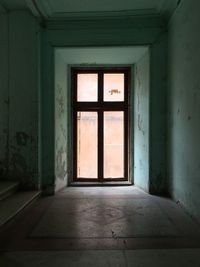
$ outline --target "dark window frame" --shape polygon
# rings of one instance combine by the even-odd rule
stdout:
[[[123,181],[128,181],[129,179],[129,124],[130,116],[129,112],[130,100],[130,94],[131,68],[129,67],[71,67],[71,78],[72,118],[73,127],[72,128],[72,155],[73,162],[72,166],[73,174],[73,182],[105,182],[110,181],[114,182]],[[77,113],[80,111],[93,111],[97,112],[98,120],[98,159],[97,163],[98,173],[98,178],[85,178],[77,177]],[[106,111],[124,111],[124,177],[114,178],[103,178],[104,170],[104,150],[103,152],[104,147],[103,142],[104,131],[103,112]],[[89,73],[98,73],[98,98],[97,102],[77,102],[77,74],[87,74]],[[103,90],[104,86],[103,75],[107,73],[124,73],[124,101],[116,102],[103,101]]]

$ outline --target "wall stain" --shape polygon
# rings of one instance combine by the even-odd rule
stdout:
[[[67,131],[65,125],[66,122],[64,117],[66,113],[65,112],[65,105],[64,90],[62,86],[58,83],[56,87],[56,113],[58,117],[59,124],[57,125],[56,132],[57,132],[56,145],[55,165],[56,179],[58,179],[64,181],[67,174],[67,158],[66,147],[67,147],[66,143],[67,135]]]
[[[64,113],[64,100],[63,91],[62,87],[58,84],[57,83],[57,88],[58,96],[57,94],[56,100],[58,104],[57,106],[58,110],[58,116],[61,117]]]
[[[140,114],[138,114],[138,127],[139,131],[141,131],[144,136],[145,134],[145,132],[142,128],[142,124],[143,122],[141,118]]]
[[[135,69],[136,75],[135,75],[137,79],[138,85],[139,89],[140,88],[142,83],[140,79],[140,75],[141,77],[140,73],[140,69],[137,67]]]
[[[139,113],[140,107],[140,95],[138,91],[137,94],[137,107]]]
[[[26,146],[29,139],[29,135],[24,132],[17,132],[15,137],[16,139],[17,145],[20,146]]]
[[[37,149],[36,147],[35,140],[32,136],[22,131],[18,131],[20,132],[15,132],[9,145],[9,149],[10,153],[9,158],[9,164],[8,173],[10,178],[16,180],[21,183],[20,184],[20,188],[27,190],[32,189],[38,189],[38,183],[37,176],[38,178],[37,161],[37,157],[36,153]]]
[[[21,178],[23,178],[25,173],[27,173],[27,164],[25,159],[21,154],[19,151],[17,151],[13,153],[11,157],[10,164],[10,170],[13,175],[17,178],[23,179]]]
[[[61,148],[57,150],[56,161],[56,173],[57,178],[58,178],[62,180],[64,180],[67,173],[66,160],[67,159],[66,155],[66,151],[65,146],[61,146],[63,147],[59,147]]]
[[[66,140],[67,134],[66,130],[63,125],[64,124],[60,124],[60,128],[63,136],[65,141],[65,138]]]

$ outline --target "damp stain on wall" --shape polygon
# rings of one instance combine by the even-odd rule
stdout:
[[[138,118],[137,122],[139,123],[137,123],[139,131],[141,131],[143,135],[145,135],[145,131],[143,130],[142,125],[143,121],[140,114],[138,114]]]
[[[58,112],[58,115],[59,117],[63,116],[64,112],[64,100],[63,89],[61,85],[57,84],[57,95],[56,100]]]
[[[28,134],[24,132],[17,132],[15,138],[16,136],[16,141],[18,146],[26,146],[30,138]]]
[[[149,56],[148,51],[135,65],[135,74],[134,79],[135,83],[134,88],[135,97],[134,114],[134,163],[135,167],[134,174],[134,183],[138,186],[142,188],[146,191],[150,190],[149,189],[149,140],[148,135],[149,131],[148,127],[149,123],[149,111],[148,107],[149,87]]]
[[[61,146],[58,150],[57,148],[56,159],[56,174],[57,178],[62,179],[60,180],[64,180],[67,173],[67,166],[66,162],[67,158],[66,153],[66,144],[65,146]]]
[[[56,119],[56,127],[55,132],[56,130],[55,151],[55,168],[56,184],[56,188],[59,188],[60,184],[61,182],[61,184],[65,181],[67,173],[67,146],[66,142],[67,142],[66,116],[67,116],[66,109],[66,103],[64,87],[62,78],[56,84],[55,92],[56,96],[55,97]]]
[[[16,180],[20,182],[21,188],[28,189],[36,189],[38,185],[38,183],[36,180],[38,176],[37,169],[36,144],[35,138],[34,138],[29,134],[27,132],[21,131],[17,131],[13,136],[10,143],[9,150],[9,176],[12,180]]]

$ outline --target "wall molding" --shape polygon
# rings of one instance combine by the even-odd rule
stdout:
[[[54,11],[49,0],[26,0],[27,4],[34,15],[38,17],[41,17],[47,20],[71,20],[75,19],[79,20],[90,19],[98,19],[102,18],[103,19],[108,18],[112,19],[117,18],[127,18],[142,16],[142,17],[147,16],[147,17],[152,16],[160,16],[164,18],[170,18],[173,12],[177,5],[178,0],[174,1],[175,0],[170,0],[166,1],[166,0],[159,1],[157,7],[155,7],[144,9],[136,9],[112,11],[100,11],[96,10],[92,11],[68,12],[65,10],[61,11]]]

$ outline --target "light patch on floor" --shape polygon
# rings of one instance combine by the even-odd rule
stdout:
[[[51,204],[30,235],[32,237],[55,237],[78,238],[110,238],[114,235],[116,238],[129,237],[151,237],[174,236],[182,235],[182,233],[178,231],[173,223],[168,219],[166,215],[153,199],[121,199],[117,198],[109,199],[89,199],[85,198],[83,199],[57,199]]]
[[[41,198],[8,225],[0,231],[0,251],[4,252],[9,251],[39,251],[79,250],[115,250],[167,249],[200,248],[200,229],[199,224],[192,219],[181,207],[171,200],[167,198],[152,196],[133,186],[124,186],[119,187],[69,187],[59,192],[55,196],[49,197]]]

